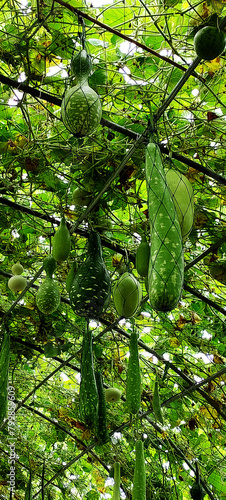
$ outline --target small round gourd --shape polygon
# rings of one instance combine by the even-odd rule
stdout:
[[[106,389],[105,390],[105,398],[107,402],[116,402],[120,400],[122,392],[121,394],[121,392],[118,388],[114,387],[110,387]]]
[[[18,262],[14,264],[11,269],[13,274],[16,275],[21,275],[23,273],[23,269],[24,270],[22,265]]]
[[[224,32],[219,30],[216,26],[205,26],[199,30],[196,34],[194,38],[194,48],[197,55],[201,58],[207,60],[212,60],[219,56],[225,49],[225,37]]]
[[[128,318],[134,316],[140,304],[142,297],[142,289],[140,284],[134,276],[130,272],[125,272],[119,279],[114,288],[113,293],[113,298],[116,310],[119,315]]]
[[[91,197],[91,193],[78,187],[73,192],[72,196],[74,204],[80,206],[88,206],[92,198]]]
[[[27,282],[25,278],[20,275],[13,275],[8,281],[8,286],[10,289],[12,291],[16,293],[17,292],[22,291],[25,289]]]

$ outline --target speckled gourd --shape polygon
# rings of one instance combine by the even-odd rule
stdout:
[[[61,298],[60,292],[58,287],[52,276],[53,273],[56,267],[56,261],[51,254],[44,259],[43,263],[43,267],[46,273],[46,277],[41,285],[38,290],[36,296],[36,303],[38,308],[42,313],[47,315],[51,314],[59,307]]]
[[[105,265],[102,254],[101,240],[99,235],[96,231],[91,231],[88,242],[88,254],[86,259],[76,272],[72,283],[69,295],[73,310],[80,316],[94,319],[100,316],[109,303],[110,301],[111,285],[110,276]]]
[[[71,66],[72,71],[76,76],[77,84],[71,88],[67,89],[62,100],[61,109],[61,114],[62,120],[66,128],[72,133],[77,136],[86,136],[93,133],[100,123],[102,112],[102,108],[100,99],[97,93],[89,86],[88,79],[91,69],[91,63],[90,58],[86,51],[83,48],[72,61]]]
[[[188,179],[184,175],[177,171],[173,169],[167,169],[166,172],[166,179],[169,189],[170,189],[180,225],[183,243],[186,240],[190,233],[193,225],[194,215],[194,195],[192,186]]]

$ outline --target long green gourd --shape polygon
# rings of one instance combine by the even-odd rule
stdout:
[[[108,437],[107,425],[106,406],[105,393],[103,385],[103,381],[101,372],[96,370],[95,375],[95,376],[98,394],[98,406],[96,424],[96,435],[100,442],[104,444],[108,441],[109,435]]]
[[[114,465],[114,481],[113,496],[113,500],[120,500],[120,464],[119,462],[115,462]]]
[[[159,147],[153,142],[149,142],[146,149],[146,160],[145,164],[147,191],[148,195],[148,206],[150,225],[151,239],[150,256],[148,276],[148,288],[150,303],[154,310],[163,312],[170,311],[176,307],[181,297],[184,274],[184,268],[182,238],[179,221],[169,188],[167,184],[160,151]]]
[[[129,347],[130,355],[128,365],[126,380],[126,410],[131,414],[135,414],[139,411],[141,402],[141,379],[139,361],[138,344],[138,340],[136,332],[132,331],[130,338]]]
[[[0,403],[0,425],[2,424],[7,412],[7,398],[10,402],[10,388],[7,392],[8,382],[8,375],[10,356],[10,333],[6,327],[3,331],[3,336],[2,341],[0,347]]]
[[[146,500],[146,478],[145,465],[144,454],[143,443],[141,440],[137,440],[135,446],[135,451],[136,455],[135,462],[135,467],[133,481],[132,500]]]
[[[93,361],[92,338],[92,333],[88,327],[83,336],[82,350],[81,369],[81,377],[79,399],[79,411],[81,420],[88,426],[95,424],[96,420],[97,413],[98,407],[98,393],[95,376],[94,369]]]

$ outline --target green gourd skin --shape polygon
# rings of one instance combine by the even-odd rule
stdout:
[[[186,240],[190,233],[193,225],[194,215],[194,195],[192,185],[184,175],[172,169],[168,169],[166,172],[166,180],[171,192],[173,200],[176,210],[181,229],[182,236],[183,242]]]
[[[138,309],[142,298],[142,289],[140,284],[137,280],[132,273],[126,272],[125,271],[119,279],[116,284],[113,291],[113,299],[116,310],[119,315],[128,318],[134,316]]]
[[[43,263],[43,267],[46,273],[46,277],[41,285],[38,290],[36,296],[36,303],[39,310],[44,314],[48,315],[53,313],[60,305],[61,297],[59,289],[56,283],[52,277],[52,275],[56,267],[56,262],[54,258],[50,255],[45,258]]]
[[[96,371],[98,372],[95,372],[95,376],[98,394],[98,407],[96,423],[96,435],[99,440],[103,444],[107,442],[109,438],[107,428],[107,427],[106,404],[104,386],[103,388],[103,382],[102,375],[100,371]]]
[[[141,440],[137,440],[135,444],[135,450],[136,454],[135,463],[135,467],[133,481],[132,500],[146,500],[146,478],[145,465],[144,454],[143,443]]]
[[[91,330],[87,329],[88,330],[84,333],[82,347],[81,372],[81,377],[79,399],[79,411],[81,420],[88,426],[91,426],[95,424],[97,415],[98,407],[98,393],[95,376],[94,369],[93,361],[92,338],[92,334]]]
[[[82,50],[80,54],[71,63],[72,70],[76,76],[77,84],[71,88],[67,89],[63,97],[61,105],[61,117],[64,124],[67,129],[76,136],[86,136],[93,133],[96,129],[99,126],[102,114],[102,108],[100,99],[97,93],[90,87],[88,82],[89,70],[89,60],[85,50]]]
[[[70,233],[66,225],[66,222],[64,217],[62,217],[61,220],[60,224],[54,236],[53,241],[52,254],[55,260],[60,262],[65,261],[68,257],[70,251],[70,247],[71,243]]]
[[[113,496],[113,500],[120,500],[120,464],[119,462],[115,462],[114,465],[114,481]]]
[[[77,269],[77,264],[75,261],[71,266],[67,275],[66,280],[66,289],[69,294],[72,286],[72,285]]]
[[[151,306],[154,310],[165,312],[170,311],[176,307],[180,299],[182,291],[184,272],[184,268],[182,238],[180,226],[174,203],[169,189],[167,184],[159,148],[155,143],[151,142],[147,145],[145,167],[148,198],[148,205],[151,239],[150,256],[148,276],[149,298]]]
[[[81,51],[72,57],[71,62],[70,69],[71,67],[71,73],[74,75],[81,81],[82,78],[87,79],[92,70],[92,64],[91,59],[86,50],[82,49]]]
[[[219,30],[216,26],[205,26],[199,30],[196,34],[194,38],[194,48],[197,55],[202,59],[208,60],[212,60],[219,56],[225,49],[225,36],[224,32]]]
[[[148,275],[148,271],[150,254],[150,247],[145,235],[142,235],[142,240],[136,251],[136,258],[135,265],[136,269],[140,276],[145,277]]]
[[[94,319],[100,316],[109,303],[110,302],[111,286],[110,276],[106,268],[102,255],[102,250],[100,237],[98,233],[93,230],[90,234],[88,244],[88,255],[85,261],[78,269],[73,280],[70,292],[69,294],[72,307],[78,315]]]
[[[126,382],[126,410],[131,414],[135,414],[139,411],[141,403],[141,379],[139,362],[138,343],[138,339],[137,335],[135,331],[133,331],[130,336],[129,348],[130,354],[127,371]]]

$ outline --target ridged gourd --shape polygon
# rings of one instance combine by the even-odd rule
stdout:
[[[52,251],[52,255],[56,261],[61,261],[59,262],[65,261],[68,257],[70,250],[71,240],[70,233],[66,225],[65,217],[63,216],[61,219],[60,224],[54,236],[53,241]]]
[[[116,310],[119,315],[128,318],[134,316],[139,308],[142,297],[142,290],[141,286],[139,282],[132,273],[126,272],[121,275],[114,287],[113,294],[113,299]]]
[[[62,100],[61,109],[61,117],[64,124],[67,129],[76,136],[87,136],[94,132],[100,123],[102,112],[102,108],[100,99],[97,93],[89,86],[88,79],[91,69],[91,64],[90,57],[83,48],[72,60],[71,65],[72,72],[76,75],[77,84],[74,86],[66,90]]]
[[[91,231],[88,241],[88,254],[86,259],[82,265],[78,269],[74,277],[69,295],[73,310],[80,316],[94,319],[99,317],[110,302],[111,286],[110,276],[103,260],[101,241],[99,234],[95,231]]]
[[[37,292],[36,297],[36,303],[38,308],[42,313],[47,315],[51,314],[56,311],[60,304],[61,299],[61,295],[57,284],[52,276],[56,267],[56,261],[51,254],[44,259],[43,263],[43,267],[46,273],[46,277],[43,282],[40,286]]]

